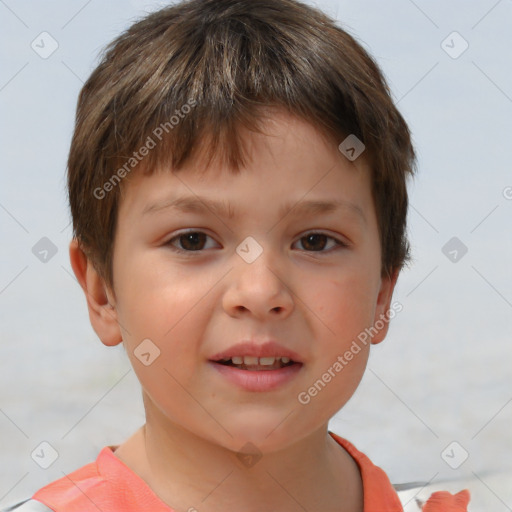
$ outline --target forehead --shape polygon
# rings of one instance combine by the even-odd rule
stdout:
[[[222,148],[208,164],[206,146],[198,152],[177,171],[165,166],[151,170],[148,175],[138,169],[123,184],[120,208],[124,212],[135,211],[142,215],[157,211],[171,203],[190,211],[200,209],[201,204],[215,214],[220,209],[225,216],[234,217],[237,213],[231,204],[244,201],[251,196],[254,201],[267,201],[269,205],[280,202],[279,215],[296,203],[301,202],[302,211],[327,210],[326,202],[335,203],[347,203],[357,213],[362,214],[363,207],[357,199],[363,188],[368,193],[370,188],[370,171],[363,154],[353,163],[343,156],[338,149],[339,141],[317,130],[313,125],[283,111],[275,111],[262,122],[263,133],[252,132],[241,127],[247,163],[236,172],[222,161]],[[205,200],[208,196],[225,199],[217,202]],[[321,198],[325,199],[321,205]]]

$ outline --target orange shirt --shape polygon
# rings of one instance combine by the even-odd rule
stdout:
[[[88,464],[64,477],[49,484],[35,493],[33,499],[41,502],[56,512],[121,512],[175,512],[160,500],[143,480],[114,455],[115,446],[106,446],[100,452],[95,462]],[[402,505],[386,474],[367,457],[346,440],[329,431],[332,437],[352,456],[359,466],[362,475],[364,498],[364,512],[403,512]],[[449,493],[435,493],[423,508],[426,512],[465,512],[467,503],[466,494],[457,501],[453,501],[454,497]],[[455,508],[451,507],[455,502]]]

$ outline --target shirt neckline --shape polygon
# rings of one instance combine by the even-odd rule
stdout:
[[[114,454],[119,445],[110,445],[104,447],[100,452],[96,462],[98,473],[115,485],[122,484],[123,488],[130,489],[137,494],[138,498],[143,499],[145,503],[152,506],[155,511],[175,512],[157,496],[145,480],[144,480]],[[370,510],[373,501],[372,496],[379,496],[384,491],[395,498],[399,505],[398,497],[384,472],[372,463],[368,457],[358,450],[347,440],[332,432],[328,431],[331,436],[340,446],[346,450],[359,467],[363,488],[364,511]]]

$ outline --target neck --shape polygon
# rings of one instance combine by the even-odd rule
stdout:
[[[197,436],[174,424],[172,429],[168,423],[164,427],[149,422],[116,450],[115,455],[142,478],[162,501],[175,510],[198,510],[212,512],[223,510],[236,510],[246,512],[258,512],[262,510],[278,510],[282,512],[310,510],[345,512],[362,511],[362,482],[357,465],[344,449],[328,434],[327,425],[282,450],[250,458],[245,457],[208,440]]]

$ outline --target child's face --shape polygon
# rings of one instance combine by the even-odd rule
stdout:
[[[370,344],[359,343],[360,351],[348,362],[344,356],[360,333],[374,324],[388,309],[395,280],[381,278],[381,254],[376,215],[371,194],[369,170],[361,156],[352,164],[340,153],[336,145],[328,145],[310,125],[281,113],[267,126],[273,136],[250,134],[252,162],[237,176],[215,164],[202,178],[194,170],[194,162],[178,173],[160,172],[148,177],[136,173],[128,183],[120,205],[113,262],[115,299],[111,298],[125,347],[144,390],[148,425],[152,422],[169,431],[177,427],[236,451],[249,440],[263,452],[277,450],[321,428],[349,399],[363,376]],[[261,390],[243,387],[228,376],[249,376],[254,387],[254,379],[272,370],[251,371],[225,367],[210,359],[236,344],[252,340],[257,346],[271,339],[296,354],[302,363],[282,382]],[[185,196],[199,203],[195,211],[153,207]],[[300,212],[312,200],[342,203],[337,210]],[[209,201],[223,202],[234,214],[232,218],[199,207]],[[152,344],[138,346],[148,338],[161,352],[152,363],[156,352]],[[343,356],[342,370],[332,370],[339,356]],[[317,393],[308,391],[319,379],[323,383]],[[195,237],[180,236],[186,229],[198,233]],[[384,338],[386,327],[372,341],[377,342]],[[313,231],[322,233],[315,237],[306,237]],[[334,238],[348,246],[337,245]]]

